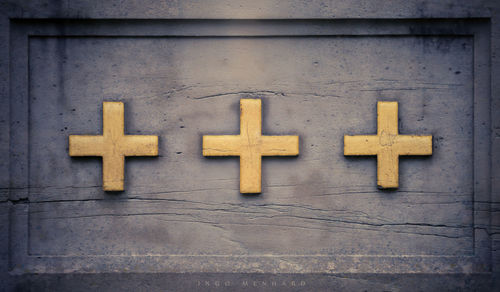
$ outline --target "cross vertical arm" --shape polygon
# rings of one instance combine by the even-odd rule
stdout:
[[[377,103],[377,132],[379,136],[384,135],[398,135],[398,102],[383,102],[381,101]]]
[[[259,153],[255,153],[251,151],[246,151],[240,155],[240,193],[261,193],[261,168],[262,158]]]
[[[377,186],[380,188],[398,188],[399,184],[399,155],[390,147],[382,147],[377,156]]]
[[[103,102],[103,135],[109,139],[116,140],[124,136],[124,104],[121,102]]]
[[[259,142],[256,141],[262,134],[262,122],[261,103],[261,99],[240,99],[240,134],[244,139],[246,138],[250,146]]]
[[[102,160],[103,164],[103,190],[108,191],[124,191],[124,177],[125,159],[124,155],[115,154],[113,155],[103,156]]]

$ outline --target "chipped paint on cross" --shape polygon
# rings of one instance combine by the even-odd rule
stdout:
[[[344,155],[352,155],[356,156],[367,155],[377,155],[377,183],[380,188],[398,188],[399,184],[399,156],[406,155],[432,155],[432,136],[399,135],[398,130],[398,102],[378,102],[377,107],[378,116],[377,119],[378,126],[377,135],[372,135],[344,136]]]
[[[124,164],[125,156],[158,156],[158,136],[142,135],[124,135],[124,104],[121,102],[103,102],[103,135],[69,135],[69,156],[98,156],[102,157],[103,165],[103,189],[106,191],[120,191],[124,190]]]
[[[261,156],[294,156],[299,154],[299,136],[262,136],[262,124],[261,103],[261,99],[240,99],[240,135],[203,136],[203,156],[240,156],[240,193],[261,193]]]

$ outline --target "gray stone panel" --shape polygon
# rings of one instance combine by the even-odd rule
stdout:
[[[30,206],[30,253],[35,255],[152,254],[254,254],[459,255],[472,253],[472,175],[473,171],[472,138],[472,40],[467,37],[352,37],[153,38],[31,38],[30,43],[30,89],[29,162]],[[204,134],[234,134],[239,132],[238,102],[243,97],[264,98],[264,134],[298,134],[302,138],[300,158],[279,158],[263,159],[263,194],[242,196],[238,189],[238,159],[209,159],[201,157],[200,137]],[[126,126],[128,134],[158,134],[161,138],[159,158],[129,159],[126,169],[126,191],[122,194],[107,194],[101,191],[101,168],[99,159],[72,159],[67,154],[67,134],[96,134],[101,132],[102,100],[120,100],[126,103]],[[342,134],[376,133],[376,100],[398,100],[400,104],[401,134],[434,134],[434,153],[433,158],[404,159],[401,163],[401,189],[391,193],[377,191],[375,159],[345,158],[342,153]]]
[[[162,3],[130,1],[98,3],[94,1],[20,2],[3,1],[0,8],[3,13],[2,25],[1,65],[0,172],[0,233],[0,270],[3,290],[173,290],[317,291],[328,290],[492,290],[498,273],[498,75],[497,68],[498,32],[494,1],[468,3],[464,1],[397,1],[389,2],[351,1],[336,3],[262,1],[251,4],[231,1]],[[263,98],[263,134],[300,136],[300,156],[263,159],[263,192],[259,195],[243,195],[238,192],[238,158],[206,158],[201,155],[201,137],[205,134],[238,134],[238,104],[240,98]],[[126,192],[103,193],[99,158],[69,158],[68,134],[101,134],[103,101],[125,101],[126,133],[160,135],[160,156],[155,158],[129,158],[126,164]],[[396,192],[376,189],[376,158],[343,157],[343,134],[375,134],[377,100],[398,100],[401,134],[433,134],[433,157],[406,157],[400,160],[400,187]]]

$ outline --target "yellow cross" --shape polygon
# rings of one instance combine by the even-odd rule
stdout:
[[[121,102],[103,102],[103,135],[98,136],[84,135],[69,135],[69,156],[101,156],[103,163],[103,189],[106,191],[122,191],[124,188],[124,164],[125,156],[158,156],[158,136],[136,135],[124,135],[124,104]]]
[[[203,156],[240,156],[240,193],[261,193],[261,156],[293,156],[299,154],[299,136],[263,136],[261,129],[261,99],[240,99],[240,135],[203,136]]]
[[[378,128],[377,135],[344,136],[344,155],[377,155],[377,183],[380,188],[398,188],[398,178],[399,156],[404,155],[432,155],[432,136],[398,135],[398,102],[378,102],[377,106],[378,116],[377,120],[378,124]]]

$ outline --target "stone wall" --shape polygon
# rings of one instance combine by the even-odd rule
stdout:
[[[164,2],[150,1],[2,1],[0,44],[0,149],[0,269],[4,290],[144,290],[191,291],[195,290],[328,291],[490,290],[497,286],[498,265],[500,137],[498,63],[498,5],[492,1],[475,2],[461,1],[250,1]],[[263,157],[261,194],[240,194],[238,157],[202,157],[202,135],[234,135],[239,133],[239,101],[243,98],[262,98],[262,134],[300,136],[298,157]],[[101,135],[103,100],[124,102],[126,135],[159,135],[159,156],[125,158],[125,192],[105,192],[102,188],[102,165],[100,157],[69,157],[68,135]],[[399,188],[391,191],[377,188],[377,158],[368,156],[352,157],[343,155],[343,135],[377,134],[377,101],[398,101],[400,134],[433,136],[433,156],[403,156],[399,162]]]

